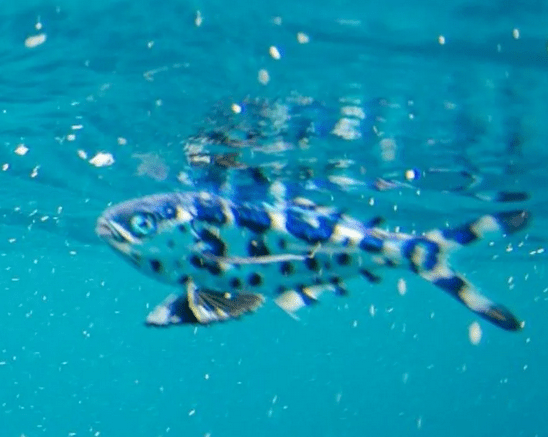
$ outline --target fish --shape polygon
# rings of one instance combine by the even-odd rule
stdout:
[[[519,331],[524,325],[508,308],[491,300],[461,274],[451,267],[449,260],[452,253],[479,240],[512,234],[527,228],[531,214],[526,209],[490,213],[455,227],[435,229],[419,235],[390,231],[383,228],[384,220],[378,216],[364,222],[334,207],[317,204],[307,198],[299,197],[274,202],[254,199],[240,200],[205,191],[175,191],[136,198],[108,207],[97,220],[96,234],[139,271],[159,281],[178,288],[180,293],[171,293],[147,315],[145,323],[150,326],[205,325],[239,318],[260,308],[268,297],[294,318],[300,309],[316,304],[325,292],[344,297],[349,291],[344,281],[360,276],[370,283],[380,283],[382,272],[400,268],[407,269],[448,294],[478,316],[507,331]]]

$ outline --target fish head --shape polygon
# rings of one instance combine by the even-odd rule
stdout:
[[[193,217],[191,199],[187,199],[184,193],[165,193],[140,198],[123,202],[107,208],[97,220],[96,229],[96,234],[113,249],[138,268],[146,273],[156,276],[160,273],[156,267],[166,255],[167,249],[173,245],[173,239],[177,238],[178,243],[191,244],[191,237],[186,235]]]

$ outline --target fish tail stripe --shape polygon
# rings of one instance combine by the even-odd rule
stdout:
[[[474,221],[465,224],[455,228],[445,229],[438,233],[438,238],[442,237],[450,246],[450,242],[460,245],[467,245],[481,239],[487,238],[494,234],[512,234],[521,230],[527,226],[530,218],[530,212],[522,210],[501,212],[490,215],[485,215]],[[427,236],[433,236],[436,232],[434,231]]]
[[[441,276],[432,278],[428,278],[432,283],[452,296],[472,311],[493,324],[509,331],[517,331],[521,329],[523,325],[506,307],[495,303],[483,295],[471,284],[453,271],[449,270],[447,276]]]

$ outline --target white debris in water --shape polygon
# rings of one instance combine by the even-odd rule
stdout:
[[[513,38],[517,40],[518,39],[520,38],[520,32],[518,28],[514,28],[512,32],[512,34]]]
[[[30,36],[25,40],[25,47],[30,48],[34,48],[42,44],[46,41],[47,38],[45,33],[41,33],[41,34]]]
[[[89,160],[89,163],[97,167],[101,167],[108,166],[112,165],[115,161],[112,155],[112,154],[104,152],[98,152],[94,157]]]
[[[297,35],[297,40],[300,44],[304,44],[309,43],[310,39],[308,35],[303,32],[298,32]]]
[[[277,60],[281,59],[281,55],[277,47],[273,46],[270,46],[269,51],[270,56],[274,59]]]
[[[282,18],[279,16],[277,16],[272,19],[273,24],[277,25],[281,25],[282,23]]]
[[[76,138],[75,134],[68,134],[66,137],[67,141],[74,141]]]
[[[372,317],[374,317],[376,313],[376,309],[374,305],[372,303],[370,306],[369,312]]]
[[[407,290],[407,286],[406,281],[402,278],[401,277],[398,281],[397,285],[398,293],[403,296],[404,295],[406,294]]]
[[[85,159],[85,161],[88,157],[87,153],[83,150],[81,149],[77,151],[78,156],[82,159]]]
[[[203,18],[199,9],[196,13],[194,23],[196,27],[200,27],[201,26],[203,22]]]
[[[360,125],[360,121],[356,119],[343,117],[336,124],[331,133],[336,136],[349,141],[355,140],[361,138],[361,134],[359,130]]]
[[[269,83],[270,79],[270,77],[268,71],[265,69],[260,69],[258,73],[258,80],[261,84],[266,85]]]
[[[231,107],[232,111],[236,114],[237,114],[241,113],[242,109],[241,106],[236,103],[233,103]]]
[[[446,41],[444,36],[443,35],[439,35],[438,38],[438,42],[440,45],[444,45]]]
[[[482,336],[482,331],[480,326],[478,322],[473,322],[469,327],[469,337],[470,341],[473,345],[477,345],[480,343]]]
[[[127,139],[123,137],[118,137],[117,140],[118,145],[122,146],[127,144]]]
[[[341,109],[341,114],[348,117],[355,117],[360,119],[364,119],[367,117],[366,116],[362,108],[358,106],[343,106]]]
[[[23,143],[19,144],[15,150],[15,153],[21,156],[23,156],[27,153],[29,149],[23,144],[21,144]]]

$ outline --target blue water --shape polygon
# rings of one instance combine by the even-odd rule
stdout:
[[[1,6],[0,146],[1,189],[0,268],[3,273],[2,338],[0,345],[0,436],[323,436],[548,436],[547,396],[546,260],[546,198],[548,65],[545,22],[548,6],[538,1],[428,2],[281,1],[265,4],[247,1],[22,1]],[[309,148],[246,155],[252,164],[269,168],[280,162],[285,181],[298,181],[302,165],[321,178],[328,173],[328,159],[351,159],[353,164],[340,174],[365,181],[375,177],[394,177],[402,182],[405,169],[417,168],[426,175],[410,188],[380,192],[359,189],[327,196],[331,203],[360,217],[385,216],[389,226],[418,232],[502,209],[526,208],[533,213],[533,225],[520,235],[467,250],[457,257],[458,268],[495,300],[504,303],[525,320],[525,330],[515,335],[479,321],[483,336],[478,346],[471,343],[467,329],[477,318],[446,295],[405,271],[385,272],[382,284],[349,283],[350,297],[329,300],[295,321],[271,304],[241,321],[204,328],[147,329],[142,322],[149,310],[173,290],[141,275],[100,243],[94,234],[95,219],[109,203],[158,191],[190,188],[176,179],[182,173],[199,189],[204,170],[191,168],[182,147],[189,136],[209,126],[207,115],[217,103],[226,108],[247,98],[285,99],[294,94],[311,97],[336,113],[351,98],[376,120],[359,141],[341,141],[328,136],[312,140]],[[477,200],[475,192],[495,190],[524,191],[531,199],[516,205]],[[113,154],[114,164],[98,168],[88,162],[99,152]],[[382,154],[382,138],[396,143],[392,159]],[[35,47],[24,46],[27,37],[45,34],[45,41]],[[267,70],[271,81],[265,86],[256,79],[261,68]],[[401,297],[396,288],[400,278],[407,283],[407,293]],[[281,60],[269,56],[269,46],[279,47]],[[297,43],[298,31],[309,36],[308,44]],[[142,162],[153,162],[152,171],[143,171]],[[195,25],[198,10],[203,22]]]

